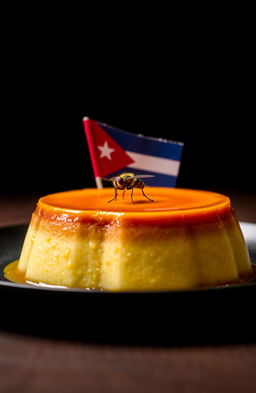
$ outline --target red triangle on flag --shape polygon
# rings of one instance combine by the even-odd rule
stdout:
[[[93,120],[88,118],[84,118],[83,122],[86,135],[93,168],[95,177],[103,177],[125,167],[134,162],[134,161],[125,151],[120,145],[116,143],[112,137],[101,127],[99,126],[97,122]]]

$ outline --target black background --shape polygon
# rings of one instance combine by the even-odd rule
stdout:
[[[104,37],[104,28],[97,41],[91,42],[97,26],[83,31],[88,24],[79,22],[80,32],[71,36],[69,25],[66,32],[56,30],[54,36],[48,35],[48,26],[44,25],[41,30],[23,28],[4,49],[1,96],[1,154],[0,161],[1,173],[0,194],[46,193],[95,185],[82,124],[83,115],[131,132],[181,141],[185,143],[178,186],[183,187],[207,189],[217,191],[228,190],[255,191],[255,146],[252,136],[255,132],[254,95],[255,87],[251,47],[247,40],[240,39],[239,32],[216,35],[216,28],[211,34],[201,30],[195,35],[193,29],[183,34],[179,31],[173,36],[165,31],[157,35],[152,25],[138,37],[131,37],[131,24],[124,35],[119,36],[121,22],[111,37]]]

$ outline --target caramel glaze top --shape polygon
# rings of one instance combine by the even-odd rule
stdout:
[[[140,225],[156,225],[160,226],[181,225],[211,222],[217,221],[233,214],[229,198],[221,194],[206,191],[172,188],[146,187],[146,194],[155,201],[151,203],[141,195],[141,190],[137,189],[134,190],[134,205],[129,196],[130,191],[126,192],[125,199],[122,199],[122,191],[119,193],[117,201],[108,202],[113,196],[114,192],[114,188],[96,189],[88,189],[76,190],[52,194],[43,197],[39,200],[35,214],[54,221],[65,224],[77,222],[91,223],[95,223],[104,225],[116,222],[116,223]]]

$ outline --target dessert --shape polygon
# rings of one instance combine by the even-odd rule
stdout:
[[[76,190],[48,195],[40,199],[31,220],[17,268],[27,281],[72,287],[101,289],[114,291],[131,290],[161,290],[184,289],[238,282],[252,273],[252,268],[243,236],[228,197],[212,192],[172,188],[148,187],[148,193],[153,203],[145,199],[137,189],[134,193],[135,204],[132,204],[128,192],[124,200],[120,196],[116,202],[108,203],[113,195],[113,188]]]

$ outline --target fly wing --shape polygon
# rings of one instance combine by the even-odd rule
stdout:
[[[138,177],[139,179],[143,178],[147,178],[156,177],[153,175],[148,175],[144,174],[146,175],[139,175],[135,177]]]

